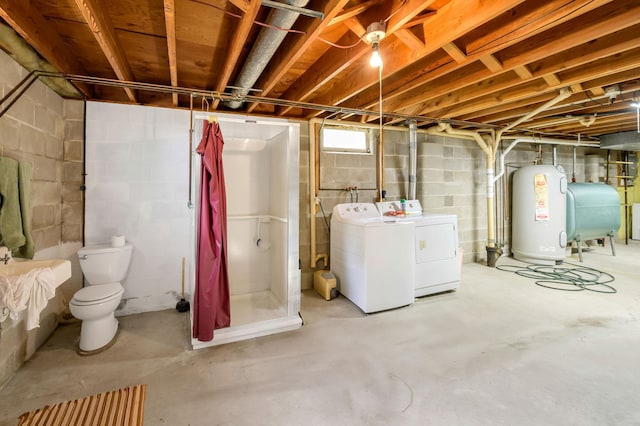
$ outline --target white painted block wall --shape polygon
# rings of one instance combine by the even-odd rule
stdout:
[[[122,283],[125,289],[123,303],[116,313],[120,315],[173,308],[181,288],[181,257],[187,258],[187,278],[189,274],[192,239],[191,223],[192,211],[188,207],[189,112],[171,109],[89,102],[87,106],[86,141],[86,206],[85,239],[87,244],[109,241],[112,235],[122,234],[134,245],[133,255],[128,275]]]

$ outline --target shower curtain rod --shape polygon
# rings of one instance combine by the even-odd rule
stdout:
[[[97,77],[41,71],[37,71],[38,75],[53,78],[62,78],[72,81],[98,85],[133,89],[183,95],[190,95],[222,101],[236,101],[252,103],[258,103],[328,112],[335,114],[347,114],[363,116],[379,116],[381,111],[327,105],[305,102],[287,100],[250,95],[240,95],[208,90],[158,84],[127,81]],[[389,119],[416,120],[424,124],[448,123],[454,125],[488,129],[501,129],[502,126],[489,125],[466,121],[418,116],[387,112],[383,112],[382,116]]]

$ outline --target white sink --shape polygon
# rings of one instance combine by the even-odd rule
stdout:
[[[71,264],[69,260],[62,259],[28,260],[20,261],[15,259],[6,265],[0,264],[0,276],[4,276],[7,277],[21,275],[27,273],[29,270],[37,268],[51,268],[54,275],[54,285],[57,287],[71,277]]]

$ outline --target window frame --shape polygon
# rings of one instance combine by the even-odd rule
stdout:
[[[320,132],[320,151],[325,153],[338,154],[352,154],[371,155],[373,154],[372,145],[372,134],[371,129],[350,127],[335,125],[326,125],[321,127]],[[337,131],[350,132],[364,134],[365,148],[333,147],[325,147],[325,131]]]

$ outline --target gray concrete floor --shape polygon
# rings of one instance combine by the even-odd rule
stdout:
[[[171,310],[121,318],[122,331],[116,344],[105,353],[83,358],[74,352],[79,325],[62,326],[0,392],[0,424],[14,425],[19,414],[49,404],[146,382],[145,424],[150,425],[512,425],[640,425],[640,244],[618,244],[618,256],[612,258],[608,246],[585,253],[585,264],[614,274],[617,294],[554,291],[537,286],[531,280],[478,264],[464,264],[461,288],[456,292],[423,298],[407,308],[365,316],[344,297],[327,302],[311,291],[303,292],[302,309],[305,325],[296,331],[195,351],[188,350],[188,316]],[[510,259],[501,259],[500,263],[518,263]]]

